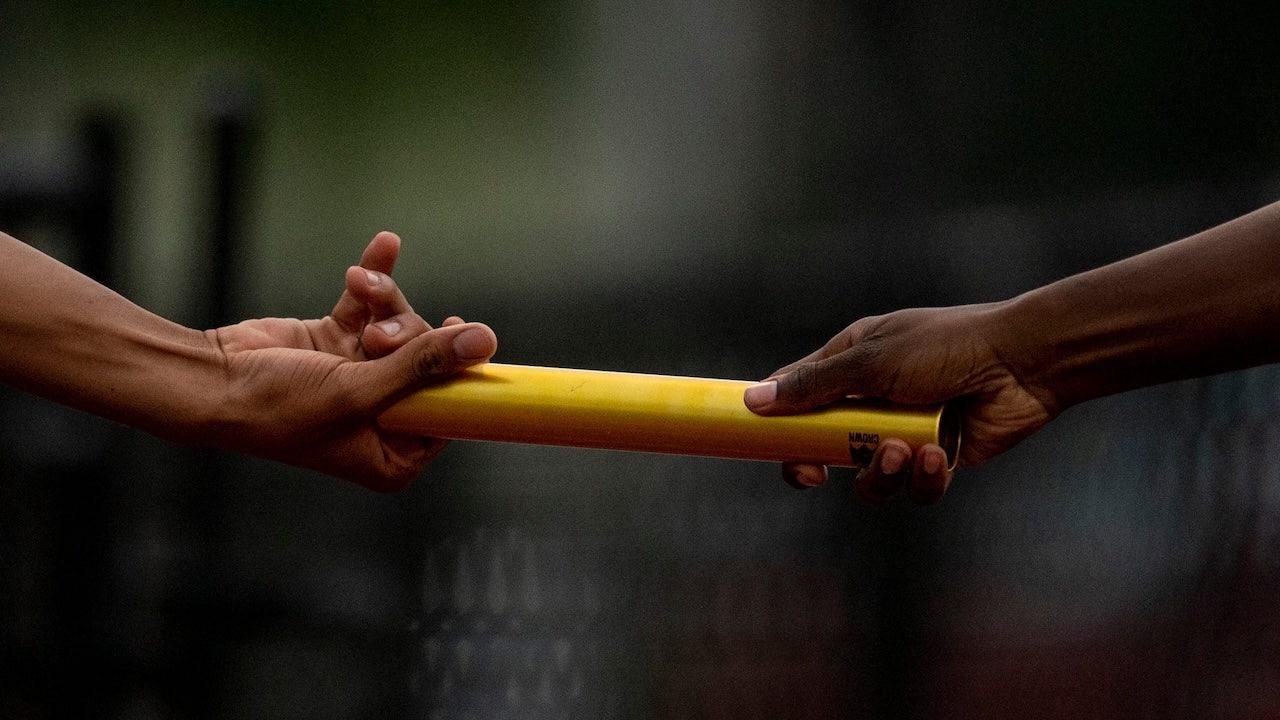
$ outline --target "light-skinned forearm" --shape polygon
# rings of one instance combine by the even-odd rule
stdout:
[[[260,318],[201,332],[171,322],[141,308],[116,293],[10,237],[0,234],[0,339],[8,346],[0,356],[0,380],[59,402],[142,429],[163,438],[251,454],[323,472],[385,492],[401,488],[419,474],[444,442],[388,432],[377,424],[377,415],[405,394],[490,358],[496,349],[496,338],[487,326],[453,317],[434,330],[414,311],[389,275],[399,254],[400,240],[394,233],[381,232],[369,243],[359,262],[344,273],[344,289],[332,312],[320,319]]]
[[[212,418],[214,407],[226,384],[218,354],[205,334],[161,318],[87,277],[7,235],[0,233],[0,336],[6,347],[0,355],[0,381],[73,407],[137,427],[170,440],[194,441],[203,423]]]
[[[1185,239],[1118,262],[1053,283],[1011,300],[993,313],[995,346],[1014,372],[1054,413],[1086,400],[1164,382],[1212,374],[1280,361],[1280,202]]]

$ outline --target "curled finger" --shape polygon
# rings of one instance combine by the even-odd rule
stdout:
[[[941,500],[949,485],[952,477],[945,452],[939,445],[924,445],[918,453],[911,479],[907,487],[908,497],[915,503],[925,505],[935,504]]]
[[[432,329],[419,315],[410,311],[375,321],[365,326],[361,335],[361,346],[369,359],[382,357],[393,352],[418,336]]]
[[[855,488],[860,496],[868,502],[877,505],[883,505],[899,492],[911,474],[912,466],[912,454],[910,446],[905,442],[896,438],[890,438],[882,442],[876,451],[869,466],[859,473],[855,480]]]
[[[399,255],[401,244],[400,237],[384,230],[375,235],[363,252],[359,264],[348,269],[346,273],[346,287],[330,314],[348,332],[357,333],[367,321],[368,314],[367,299],[362,293],[371,284],[377,284],[381,277],[388,277],[393,270]],[[362,271],[370,273],[365,276]]]
[[[802,490],[824,485],[828,478],[828,469],[823,465],[817,465],[805,463],[785,463],[782,469],[784,481],[789,485],[797,489]]]

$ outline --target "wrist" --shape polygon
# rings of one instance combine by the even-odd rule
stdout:
[[[1022,387],[1042,404],[1052,418],[1069,407],[1084,400],[1064,391],[1062,374],[1047,330],[1054,324],[1041,298],[1033,291],[1000,302],[992,303],[984,316],[983,326],[980,330],[1003,365]]]
[[[185,444],[208,447],[226,447],[225,438],[235,436],[238,427],[243,425],[245,415],[242,402],[237,401],[230,378],[227,355],[221,343],[218,329],[193,331],[196,335],[192,344],[195,349],[185,366],[186,385],[180,390],[185,400],[173,433],[168,439]]]
[[[124,421],[164,440],[191,445],[214,445],[226,395],[226,377],[224,357],[210,333],[175,325],[170,333],[150,338],[149,358],[140,370],[146,379],[137,386],[147,399],[134,405],[135,417],[123,417]]]
[[[1113,296],[1114,288],[1092,275],[1083,274],[1027,292],[1004,303],[1001,310],[1003,334],[1000,341],[1010,368],[1030,392],[1037,397],[1054,416],[1077,404],[1164,379],[1152,364],[1160,360],[1149,347],[1151,335],[1163,333],[1164,323],[1155,323],[1155,313],[1135,301],[1126,302]]]

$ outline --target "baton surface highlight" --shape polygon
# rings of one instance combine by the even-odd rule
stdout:
[[[866,467],[881,439],[901,438],[915,449],[927,443],[941,444],[953,467],[960,444],[960,417],[947,406],[904,406],[869,400],[847,399],[803,415],[765,417],[754,414],[743,404],[743,391],[753,382],[744,381],[486,363],[469,369],[443,382],[424,388],[392,406],[378,418],[379,425],[395,432],[450,439],[492,441],[662,453],[778,462],[795,461],[850,467]]]

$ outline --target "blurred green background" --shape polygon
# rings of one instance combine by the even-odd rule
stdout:
[[[406,240],[396,278],[429,321],[456,313],[494,326],[506,362],[753,379],[806,353],[858,317],[904,306],[989,301],[1187,235],[1272,201],[1280,187],[1280,87],[1273,25],[1260,5],[973,2],[897,5],[868,2],[399,2],[367,4],[328,2],[0,2],[0,229],[90,271],[151,310],[195,326],[259,315],[321,316],[340,293],[341,274],[377,230],[392,229]],[[1079,409],[1007,456],[962,475],[940,508],[865,508],[855,501],[845,474],[821,490],[793,493],[771,465],[548,448],[455,444],[412,489],[388,498],[270,463],[179,448],[9,392],[0,397],[0,552],[0,715],[19,718],[356,717],[1270,717],[1280,653],[1277,462],[1280,379],[1264,369],[1137,392]]]

